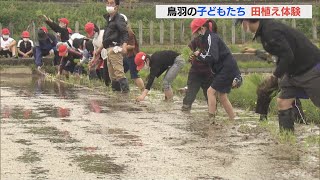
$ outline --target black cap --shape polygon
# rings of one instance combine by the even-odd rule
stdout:
[[[38,36],[38,40],[46,40],[48,37],[46,32],[45,32],[41,29],[39,29],[37,34]]]

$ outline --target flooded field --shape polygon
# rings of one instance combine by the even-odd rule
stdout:
[[[45,81],[42,76],[20,75],[1,75],[1,180],[50,179],[54,180],[95,179],[170,179],[207,180],[212,179],[225,180],[250,179],[254,180],[261,179],[284,179],[297,180],[306,179],[311,180],[320,178],[319,153],[319,127],[315,125],[302,125],[296,124],[296,143],[289,143],[281,142],[272,132],[269,127],[276,126],[277,122],[273,119],[268,123],[262,124],[258,122],[258,117],[252,112],[236,110],[241,120],[234,122],[227,121],[223,110],[219,108],[218,117],[218,123],[212,126],[207,119],[206,103],[196,103],[190,113],[184,113],[180,111],[182,99],[177,96],[173,103],[162,102],[160,93],[153,92],[153,97],[143,103],[136,103],[133,98],[138,94],[123,95],[93,91],[81,88],[69,87],[62,83]]]

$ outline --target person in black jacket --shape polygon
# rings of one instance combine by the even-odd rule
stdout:
[[[61,42],[67,42],[69,39],[69,32],[67,28],[69,22],[67,18],[63,18],[59,19],[59,24],[58,24],[54,22],[49,18],[45,15],[42,16],[46,19],[45,22],[54,32],[58,33],[58,37],[59,35],[60,37]]]
[[[150,67],[150,73],[148,77],[148,82],[144,90],[140,96],[135,100],[139,101],[143,101],[147,95],[150,90],[152,85],[155,78],[158,77],[166,71],[167,71],[163,79],[163,87],[166,101],[171,101],[173,98],[173,92],[171,86],[172,81],[175,79],[178,73],[183,66],[184,64],[184,60],[179,53],[170,50],[166,50],[164,51],[160,51],[156,52],[150,56],[143,52],[140,52],[136,54],[135,59],[135,63],[137,67],[138,72],[139,71],[145,67]]]
[[[237,119],[227,95],[231,90],[232,86],[240,86],[242,81],[241,74],[238,67],[237,63],[231,53],[229,49],[226,45],[221,39],[216,32],[211,32],[210,29],[212,25],[209,24],[215,24],[213,21],[202,18],[197,18],[192,21],[190,26],[193,34],[197,34],[201,37],[202,41],[205,45],[204,50],[200,52],[199,50],[194,53],[198,60],[201,61],[208,62],[210,66],[215,74],[215,76],[211,85],[207,91],[208,101],[209,119],[212,120],[212,123],[215,123],[216,106],[216,95],[218,95],[220,101],[228,115],[229,119],[232,120]],[[240,81],[235,81],[237,79]]]
[[[55,66],[59,64],[59,57],[56,45],[57,45],[57,40],[55,36],[48,32],[47,28],[43,27],[42,27],[38,30],[37,34],[37,38],[38,40],[37,44],[33,50],[34,57],[35,59],[35,63],[38,69],[41,69],[42,64],[43,66],[42,57],[45,56],[50,55],[54,55],[53,65]]]
[[[257,91],[257,101],[255,111],[256,113],[260,114],[260,121],[268,120],[267,119],[267,115],[269,110],[269,106],[273,97],[278,93],[279,89],[278,83],[278,79],[276,78],[267,78],[262,81],[258,86]],[[301,102],[299,98],[309,99],[305,96],[303,97],[296,98],[292,105],[295,119],[296,122],[303,123],[307,124],[305,117],[305,115],[303,111]],[[276,62],[278,58],[276,56],[272,56],[264,50],[249,48],[245,48],[242,53],[250,53],[254,54],[261,59],[266,61],[270,63],[271,62]]]
[[[116,91],[121,91],[125,93],[129,92],[129,86],[128,81],[125,76],[123,64],[123,55],[120,53],[126,54],[127,50],[128,35],[127,28],[127,24],[123,16],[118,13],[119,4],[119,0],[106,0],[106,9],[108,13],[103,17],[106,19],[107,25],[106,25],[103,37],[103,46],[107,51],[107,64],[109,75],[111,79],[112,83],[112,89]],[[99,51],[95,53],[100,53]],[[118,87],[120,83],[120,88]]]
[[[279,85],[281,91],[277,100],[278,110],[279,126],[281,130],[285,130],[294,131],[294,121],[292,104],[296,97],[299,97],[305,94],[310,98],[314,105],[320,108],[320,50],[301,32],[280,22],[267,19],[240,19],[237,21],[242,23],[242,28],[245,30],[255,34],[254,39],[259,38],[265,50],[270,54],[278,57],[277,66],[273,74],[270,78],[281,78]]]

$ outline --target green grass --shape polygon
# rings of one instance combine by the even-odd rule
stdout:
[[[240,69],[241,68],[245,68],[243,69],[250,68],[270,68],[275,67],[275,64],[271,63],[268,63],[264,61],[239,61],[237,62]]]

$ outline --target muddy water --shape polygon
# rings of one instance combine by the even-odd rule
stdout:
[[[176,98],[174,103],[169,104],[160,101],[162,96],[155,92],[149,100],[138,104],[133,101],[134,95],[120,96],[110,93],[102,95],[93,91],[70,87],[58,82],[47,82],[39,77],[23,76],[1,76],[1,178],[10,180],[19,179],[89,179],[189,179],[193,180],[214,179],[305,179],[319,179],[319,144],[311,142],[319,140],[319,128],[315,126],[296,125],[297,143],[292,145],[288,143],[279,143],[278,139],[271,135],[272,133],[257,122],[257,117],[252,112],[236,111],[243,119],[236,122],[225,121],[223,110],[219,109],[218,123],[212,126],[206,118],[206,105],[196,103],[192,112],[188,114],[180,112],[181,98]]]

